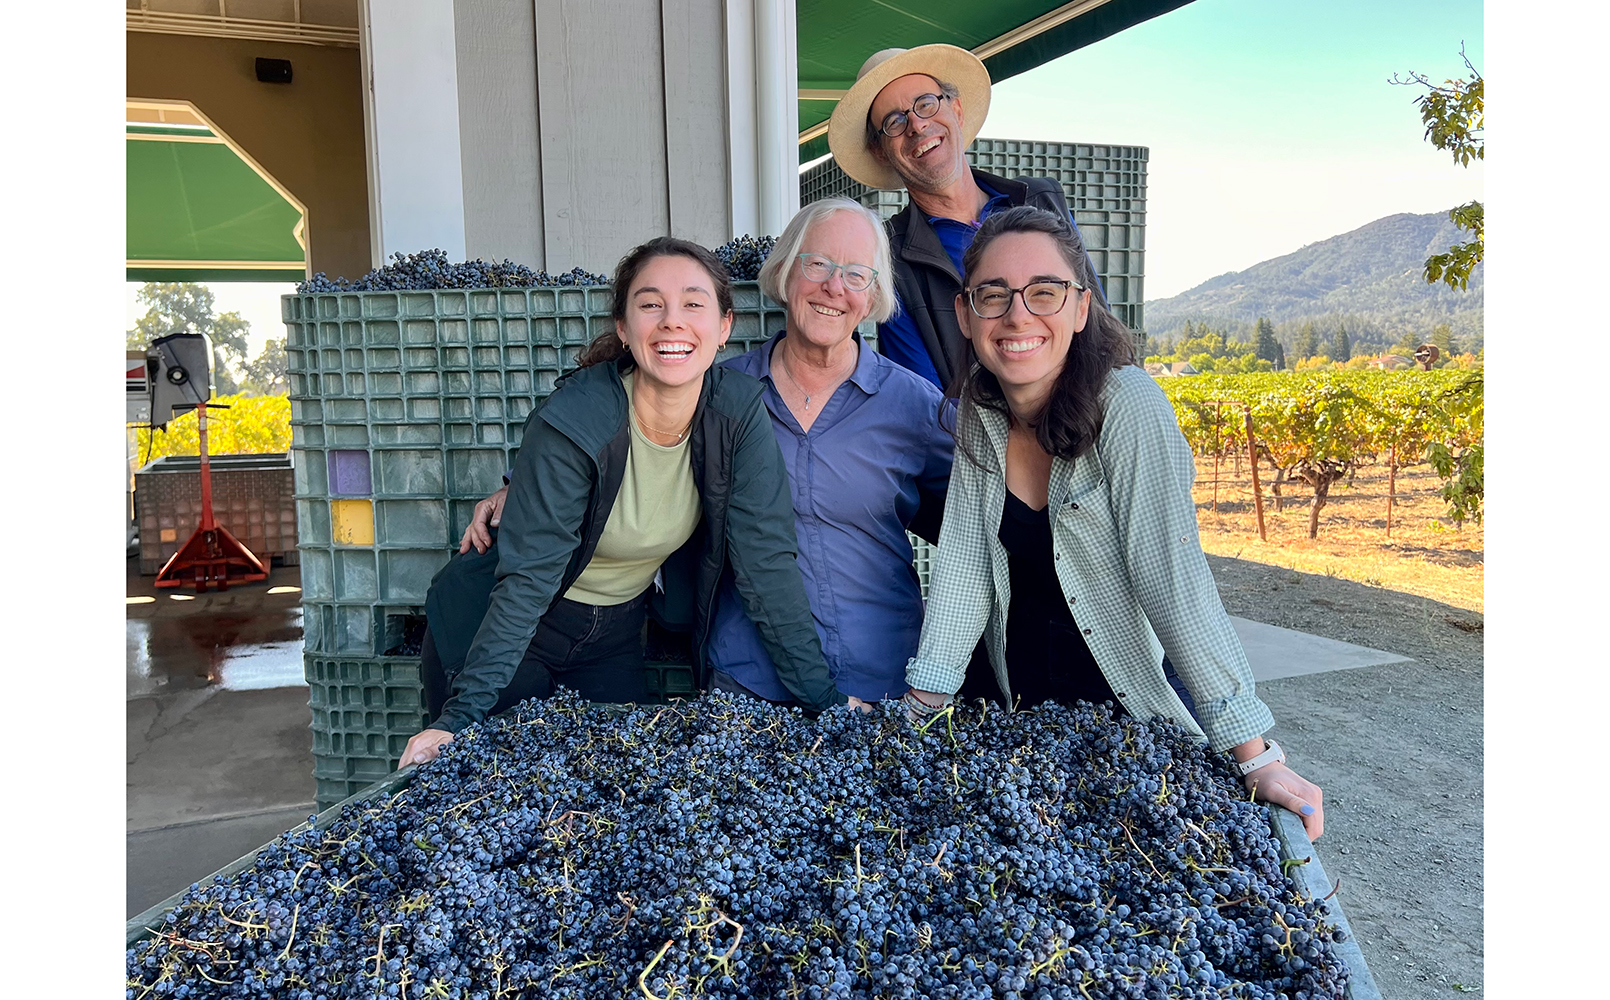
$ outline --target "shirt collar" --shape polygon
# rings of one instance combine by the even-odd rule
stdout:
[[[888,376],[887,365],[892,364],[867,345],[857,332],[852,332],[852,338],[858,347],[858,358],[856,366],[847,379],[869,395],[877,392]],[[774,381],[771,372],[771,360],[773,349],[786,335],[786,330],[781,330],[767,340],[755,354],[752,365],[746,367],[747,373],[763,380]]]
[[[1009,196],[997,191],[974,172],[975,182],[989,198],[979,214],[979,220],[985,218],[995,210],[998,202],[1009,201]],[[935,224],[943,222],[957,224],[965,224],[953,219],[928,214],[927,218],[930,224]]]

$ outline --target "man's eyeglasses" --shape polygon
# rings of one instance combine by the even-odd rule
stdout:
[[[800,253],[798,257],[803,275],[812,282],[826,283],[836,271],[841,273],[844,287],[852,291],[863,291],[870,287],[878,273],[877,269],[858,264],[838,264],[826,256],[812,253]]]
[[[967,291],[967,299],[972,312],[981,319],[995,319],[1005,316],[1010,309],[1013,296],[1020,294],[1027,310],[1035,316],[1049,316],[1060,312],[1067,301],[1069,288],[1083,290],[1084,286],[1073,280],[1050,280],[1031,283],[1020,288],[1012,288],[1000,283],[988,283],[975,286]]]
[[[920,119],[930,119],[938,112],[941,102],[946,99],[945,95],[925,94],[916,98],[914,105],[905,111],[893,111],[884,117],[879,132],[890,138],[898,137],[906,131],[910,123],[909,115],[913,114]]]

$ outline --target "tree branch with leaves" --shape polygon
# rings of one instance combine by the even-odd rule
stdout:
[[[1484,160],[1484,78],[1471,62],[1462,43],[1460,52],[1470,78],[1448,79],[1438,86],[1423,74],[1410,71],[1404,79],[1395,73],[1389,82],[1395,85],[1426,88],[1416,100],[1425,129],[1425,137],[1435,148],[1448,151],[1459,166],[1468,166],[1472,159]],[[1472,201],[1450,210],[1448,218],[1458,226],[1472,233],[1472,240],[1452,245],[1447,252],[1434,255],[1427,259],[1424,273],[1426,281],[1431,284],[1441,281],[1451,287],[1468,289],[1469,277],[1484,256],[1484,207],[1481,201]]]

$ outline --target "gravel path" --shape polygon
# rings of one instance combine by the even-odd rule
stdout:
[[[1472,993],[1483,984],[1483,618],[1475,613],[1412,595],[1237,559],[1208,556],[1225,607],[1232,615],[1410,656],[1415,661],[1263,682],[1258,689],[1278,720],[1273,735],[1286,746],[1298,771],[1324,788],[1327,825],[1317,849],[1329,875],[1342,881],[1338,894],[1385,1000],[1416,1000]]]

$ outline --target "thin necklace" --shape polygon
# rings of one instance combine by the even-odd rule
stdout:
[[[634,416],[642,429],[663,436],[674,436],[673,444],[681,442],[691,429],[694,418],[690,417],[689,422],[679,434],[657,428],[647,424],[637,412],[634,406]]]
[[[648,424],[642,417],[635,404],[635,400],[629,398],[629,407],[634,418],[642,429],[663,436],[670,436],[674,437],[673,445],[679,444],[689,432],[696,416],[697,409],[694,415],[690,416],[688,423],[680,433],[671,432],[654,427]]]
[[[786,360],[780,358],[777,367],[787,376],[789,380],[804,396],[805,410],[809,411],[812,397],[797,380],[788,369]],[[830,388],[830,392],[840,384],[848,377],[848,373],[843,377],[839,378]]]

